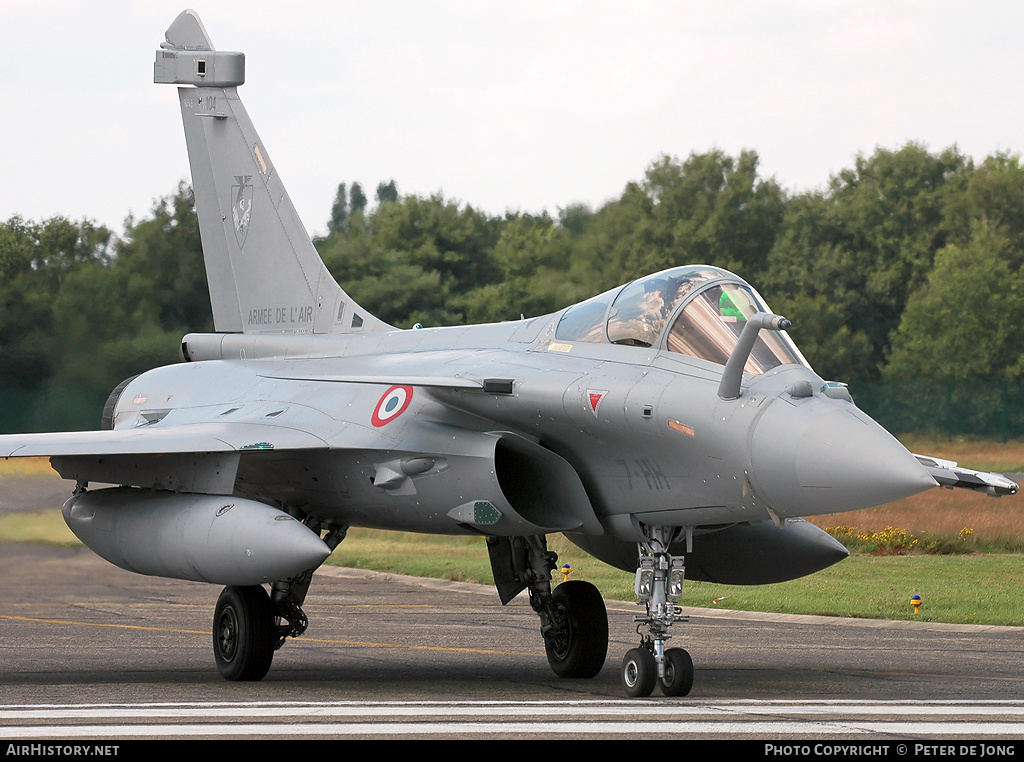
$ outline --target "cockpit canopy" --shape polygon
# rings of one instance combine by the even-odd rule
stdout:
[[[658,348],[699,358],[724,366],[748,318],[759,312],[769,312],[763,301],[750,286],[729,272],[711,266],[684,266],[654,274],[601,294],[568,309],[562,316],[556,329],[556,340],[604,343]],[[759,374],[783,364],[807,364],[785,332],[761,331],[745,367],[746,373]]]

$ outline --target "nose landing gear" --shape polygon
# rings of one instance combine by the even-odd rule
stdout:
[[[633,618],[641,635],[640,646],[627,652],[622,662],[622,684],[628,696],[635,697],[650,696],[657,684],[665,696],[685,696],[691,691],[694,676],[693,663],[688,652],[680,648],[665,649],[666,641],[670,638],[669,629],[675,622],[685,622],[688,618],[681,615],[676,604],[682,594],[685,566],[683,557],[669,555],[669,547],[680,531],[678,528],[645,527],[646,537],[640,544],[640,558],[636,574],[635,591],[639,603],[645,605],[646,613]]]

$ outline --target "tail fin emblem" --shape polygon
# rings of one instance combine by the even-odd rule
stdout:
[[[248,232],[252,209],[253,188],[250,182],[252,175],[235,176],[236,184],[232,186],[233,201],[232,206],[232,218],[236,241],[240,250],[243,246]]]

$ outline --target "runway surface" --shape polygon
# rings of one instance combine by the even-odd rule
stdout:
[[[763,615],[694,609],[689,623],[676,626],[672,643],[689,649],[696,668],[695,687],[688,698],[627,700],[619,684],[619,661],[636,642],[632,604],[609,603],[611,643],[605,669],[593,680],[559,680],[545,660],[537,618],[523,598],[503,608],[491,588],[329,568],[317,572],[305,607],[310,629],[278,652],[269,676],[259,683],[226,683],[213,663],[210,626],[219,587],[145,577],[118,570],[85,550],[62,550],[25,545],[0,545],[0,650],[0,735],[1,739],[292,738],[751,738],[1000,740],[1024,738],[1024,629]]]

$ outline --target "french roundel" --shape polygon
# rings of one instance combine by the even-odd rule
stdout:
[[[403,413],[411,402],[414,390],[409,386],[392,386],[381,398],[377,404],[371,418],[372,424],[377,428],[385,425]]]

